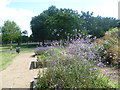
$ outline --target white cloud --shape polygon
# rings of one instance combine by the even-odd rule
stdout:
[[[8,4],[10,4],[10,1],[6,0],[1,0],[3,1],[0,0],[0,18],[1,22],[0,20],[0,25],[1,27],[4,23],[4,21],[9,20],[11,20],[12,22],[12,20],[16,22],[18,26],[19,25],[21,29],[22,30],[26,30],[29,32],[29,36],[31,34],[30,25],[31,17],[35,16],[34,13],[28,10],[20,8],[19,9],[11,8],[7,7]]]
[[[94,11],[94,15],[96,15],[96,17],[99,13],[100,16],[109,17],[113,17],[118,18],[118,1],[120,0],[113,0],[109,1],[100,6],[99,6],[95,8],[96,7],[94,7],[90,9]]]
[[[78,10],[80,14],[80,11],[85,11],[86,12],[87,11],[94,12],[93,15],[96,16],[101,15],[99,16],[108,17],[113,17],[118,18],[118,3],[120,0],[84,0],[82,1],[80,0],[78,5],[78,2],[77,5],[74,5],[74,2],[71,6],[71,8],[74,10]],[[76,1],[78,0],[74,0]]]

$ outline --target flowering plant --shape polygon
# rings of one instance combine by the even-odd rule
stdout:
[[[50,46],[48,47],[38,47],[34,49],[34,53],[37,55],[47,54],[47,50],[51,49],[52,48],[54,47]]]
[[[107,80],[103,80],[103,78],[100,74],[99,69],[97,66],[95,66],[95,63],[98,63],[97,65],[103,65],[99,63],[98,62],[99,60],[100,62],[102,58],[101,58],[99,50],[104,48],[103,47],[103,46],[98,45],[90,41],[90,39],[76,39],[78,40],[73,40],[68,47],[65,48],[67,49],[61,49],[60,46],[58,50],[58,48],[56,49],[60,52],[58,53],[51,51],[52,53],[53,54],[49,55],[49,60],[53,62],[49,62],[47,70],[43,76],[42,78],[40,74],[39,74],[40,76],[38,78],[38,83],[37,87],[40,88],[47,88],[45,87],[52,88],[109,88],[113,87],[106,82],[108,82]]]

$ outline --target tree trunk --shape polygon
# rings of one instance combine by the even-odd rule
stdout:
[[[18,41],[18,46],[22,45],[20,44],[22,43]]]
[[[39,42],[39,47],[40,45],[40,40]]]
[[[43,47],[45,45],[44,41],[43,39],[42,43]]]
[[[10,42],[10,50],[12,50],[12,39]]]
[[[27,48],[28,46],[28,40],[27,42]]]

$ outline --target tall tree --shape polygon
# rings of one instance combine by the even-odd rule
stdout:
[[[95,36],[99,38],[100,37],[104,36],[104,33],[110,29],[111,28],[113,28],[117,26],[117,20],[115,18],[107,17],[103,17],[99,16],[95,17],[91,16],[93,15],[93,11],[91,14],[88,10],[88,12],[83,12],[82,10],[81,15],[81,19],[83,19],[82,25],[87,32],[89,33],[87,34],[92,34],[90,35]]]
[[[59,9],[54,6],[52,6],[48,8],[48,10],[43,11],[40,15],[33,17],[31,23],[31,28],[33,33],[33,37],[37,39],[37,40],[41,40],[40,39],[44,42],[44,40],[49,40],[47,39],[54,40],[67,39],[67,36],[72,37],[74,37],[77,33],[78,31],[82,30],[81,21],[79,14],[78,15],[77,11],[73,11],[72,9]]]
[[[0,28],[0,43],[2,43],[2,39],[1,30],[1,26]]]
[[[47,25],[45,24],[46,18],[46,17],[42,12],[40,15],[33,17],[31,23],[31,27],[33,35],[37,42],[38,40],[40,42],[41,40],[44,46],[44,40],[46,40],[49,35],[48,34],[48,30],[46,29]]]
[[[56,16],[49,16],[55,19],[50,20],[55,23],[52,24],[53,29],[51,29],[54,34],[54,37],[55,35],[57,39],[66,39],[67,37],[68,36],[72,38],[75,36],[77,31],[82,30],[81,23],[81,19],[80,21],[79,14],[75,11],[74,11],[71,9],[61,9],[57,12]]]
[[[6,41],[10,42],[10,45],[12,49],[12,43],[15,39],[19,38],[21,34],[19,26],[13,21],[10,21],[8,20],[4,22],[4,24],[1,29],[2,33],[2,41]]]
[[[28,32],[29,31],[25,30],[21,33],[23,34],[23,38],[26,38],[27,42],[27,47],[28,45],[29,40],[28,36]]]

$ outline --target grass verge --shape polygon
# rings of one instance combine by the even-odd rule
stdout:
[[[12,61],[18,54],[17,53],[13,53],[3,52],[1,53],[0,54],[0,59],[1,57],[0,62],[0,71],[5,69]]]
[[[8,67],[15,57],[19,55],[20,54],[15,53],[5,52],[0,52],[0,71],[1,71]],[[31,49],[27,48],[21,48],[20,50],[21,52],[19,53],[30,53],[34,52],[34,49],[29,48]],[[10,51],[9,47],[0,47],[0,50],[6,51]],[[12,51],[15,51],[15,49],[14,47]]]

